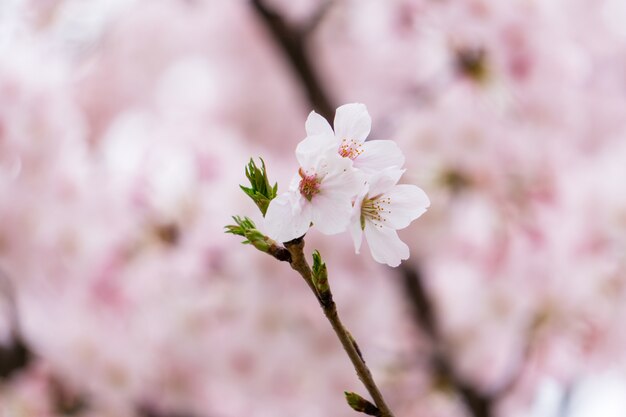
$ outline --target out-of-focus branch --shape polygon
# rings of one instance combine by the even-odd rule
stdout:
[[[137,414],[141,417],[194,417],[193,415],[186,413],[172,412],[164,413],[157,410],[152,407],[145,404],[141,404],[137,410]]]
[[[536,330],[534,326],[531,326],[527,333],[525,346],[518,362],[512,366],[512,370],[509,374],[509,379],[504,382],[494,391],[493,396],[495,398],[503,398],[515,389],[522,379],[525,373],[526,365],[533,355],[535,346]]]
[[[0,295],[4,295],[8,303],[8,310],[12,335],[10,345],[6,346],[0,345],[0,380],[8,378],[17,371],[26,367],[30,362],[32,355],[20,333],[18,316],[13,285],[4,272],[0,271]]]
[[[14,337],[12,343],[8,346],[0,346],[0,380],[8,378],[16,372],[26,367],[30,361],[32,356],[29,349],[20,337]]]
[[[263,23],[271,34],[275,42],[282,50],[291,67],[301,81],[310,102],[315,111],[331,121],[335,111],[329,96],[324,90],[307,53],[306,44],[311,30],[318,24],[314,21],[303,31],[293,27],[279,14],[266,5],[263,0],[251,0],[252,6]],[[324,13],[320,12],[318,19],[321,19]],[[326,5],[320,10],[325,10],[330,5]]]
[[[332,6],[336,4],[336,0],[327,0],[319,6],[317,10],[309,20],[303,27],[300,32],[303,37],[307,37],[315,31],[319,25],[324,19],[332,7]]]
[[[446,353],[444,344],[438,329],[438,324],[434,308],[424,287],[421,276],[416,269],[403,265],[401,270],[405,294],[413,311],[413,319],[431,340],[433,347],[432,356],[430,362],[432,370],[436,379],[443,381],[454,388],[474,417],[491,417],[493,413],[493,407],[496,399],[490,394],[480,392],[460,376],[456,371],[451,360]]]

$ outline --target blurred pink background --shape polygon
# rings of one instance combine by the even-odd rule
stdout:
[[[231,215],[248,215],[260,221],[260,213],[238,188],[248,158],[263,156],[272,179],[284,190],[297,166],[293,151],[304,135],[304,120],[313,108],[332,120],[335,107],[352,101],[366,104],[373,118],[372,139],[395,139],[408,157],[403,182],[421,186],[433,200],[430,210],[400,235],[411,246],[411,258],[396,270],[374,263],[367,250],[355,256],[350,237],[307,234],[307,249],[319,249],[327,264],[339,311],[358,342],[396,417],[623,417],[626,413],[626,93],[626,6],[622,0],[291,0],[0,0],[0,417],[354,417],[343,397],[344,389],[364,393],[349,362],[305,284],[291,269],[222,232]]]

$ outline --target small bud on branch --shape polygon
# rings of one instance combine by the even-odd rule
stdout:
[[[315,250],[312,255],[313,257],[313,261],[312,274],[313,282],[320,298],[320,301],[325,305],[332,303],[332,296],[329,285],[328,280],[328,274],[326,264],[322,260],[319,251]]]
[[[345,396],[348,403],[351,408],[358,412],[373,416],[381,416],[380,410],[373,404],[359,395],[353,392],[345,392]]]

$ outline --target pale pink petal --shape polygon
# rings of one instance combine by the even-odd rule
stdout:
[[[390,167],[372,175],[369,179],[368,183],[370,192],[369,191],[369,196],[371,197],[388,192],[396,185],[405,170],[397,167]]]
[[[326,169],[326,171],[321,185],[322,193],[336,195],[341,194],[349,198],[355,196],[359,191],[365,180],[362,174],[354,170],[351,166],[351,161],[346,158],[337,157],[337,159],[333,158],[329,159],[329,164],[322,169]]]
[[[314,226],[323,234],[332,235],[345,232],[349,224],[352,212],[352,208],[351,199],[347,197],[339,198],[322,194],[317,194],[311,202],[312,206],[312,217]]]
[[[318,159],[315,171],[320,175],[324,177],[338,175],[348,171],[353,171],[352,166],[352,161],[346,158],[342,158],[336,151],[333,147],[327,149],[322,158]]]
[[[350,140],[354,140],[360,143],[364,141],[369,134],[371,129],[371,119],[365,105],[358,103],[354,103],[341,106],[336,111],[334,122],[335,134],[338,140],[341,141],[344,139]]]
[[[264,232],[271,238],[279,242],[286,242],[299,237],[305,234],[309,228],[312,219],[310,204],[301,202],[302,198],[291,193],[284,193],[271,201],[265,216],[264,225]]]
[[[386,225],[396,230],[405,228],[414,220],[421,216],[427,209],[430,205],[430,200],[423,190],[414,185],[403,184],[394,186],[388,193],[384,194],[383,198],[390,198],[390,203],[387,209],[391,212],[384,215],[386,221]]]
[[[400,240],[395,230],[385,227],[379,227],[368,221],[365,230],[365,234],[372,256],[376,262],[387,264],[392,267],[397,267],[402,261],[409,258],[409,249],[407,245]]]
[[[312,111],[309,115],[306,121],[305,126],[307,136],[315,136],[320,135],[325,136],[334,137],[335,135],[332,128],[326,119],[317,113]]]
[[[360,219],[360,215],[357,217],[352,219],[349,227],[351,236],[352,237],[355,249],[355,253],[358,254],[360,253],[360,248],[362,244],[363,234],[363,230],[361,227]]]
[[[405,158],[401,150],[394,141],[386,140],[374,140],[366,141],[362,146],[362,152],[354,161],[354,167],[359,169],[369,174],[372,174],[390,167],[394,167],[401,168],[404,164]]]
[[[296,150],[296,157],[301,167],[307,172],[315,169],[321,159],[323,159],[328,152],[336,153],[336,145],[334,136],[322,135],[316,135],[314,136],[308,136],[297,145]]]
[[[362,175],[350,168],[343,172],[327,175],[322,183],[321,193],[330,196],[330,195],[343,196],[348,199],[352,200],[352,197],[356,196],[364,182]]]
[[[363,234],[363,230],[361,226],[361,215],[362,203],[369,190],[368,184],[364,184],[361,191],[356,198],[353,204],[350,226],[350,233],[352,237],[354,243],[355,249],[355,253],[358,254],[360,253],[360,248],[362,244]]]

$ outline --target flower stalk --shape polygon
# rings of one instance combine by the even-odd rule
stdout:
[[[327,281],[325,287],[324,295],[322,296],[315,283],[313,271],[306,260],[304,253],[304,238],[299,238],[284,244],[286,248],[290,253],[292,261],[290,263],[291,267],[300,274],[316,297],[326,317],[331,325],[352,363],[359,378],[371,396],[375,404],[378,414],[369,414],[381,417],[393,417],[393,414],[387,405],[382,394],[378,388],[367,365],[364,360],[358,346],[351,335],[341,321]],[[314,256],[320,260],[313,262],[324,265],[322,269],[325,270],[325,265],[321,263],[321,259],[318,252]],[[372,411],[372,407],[367,410]]]

